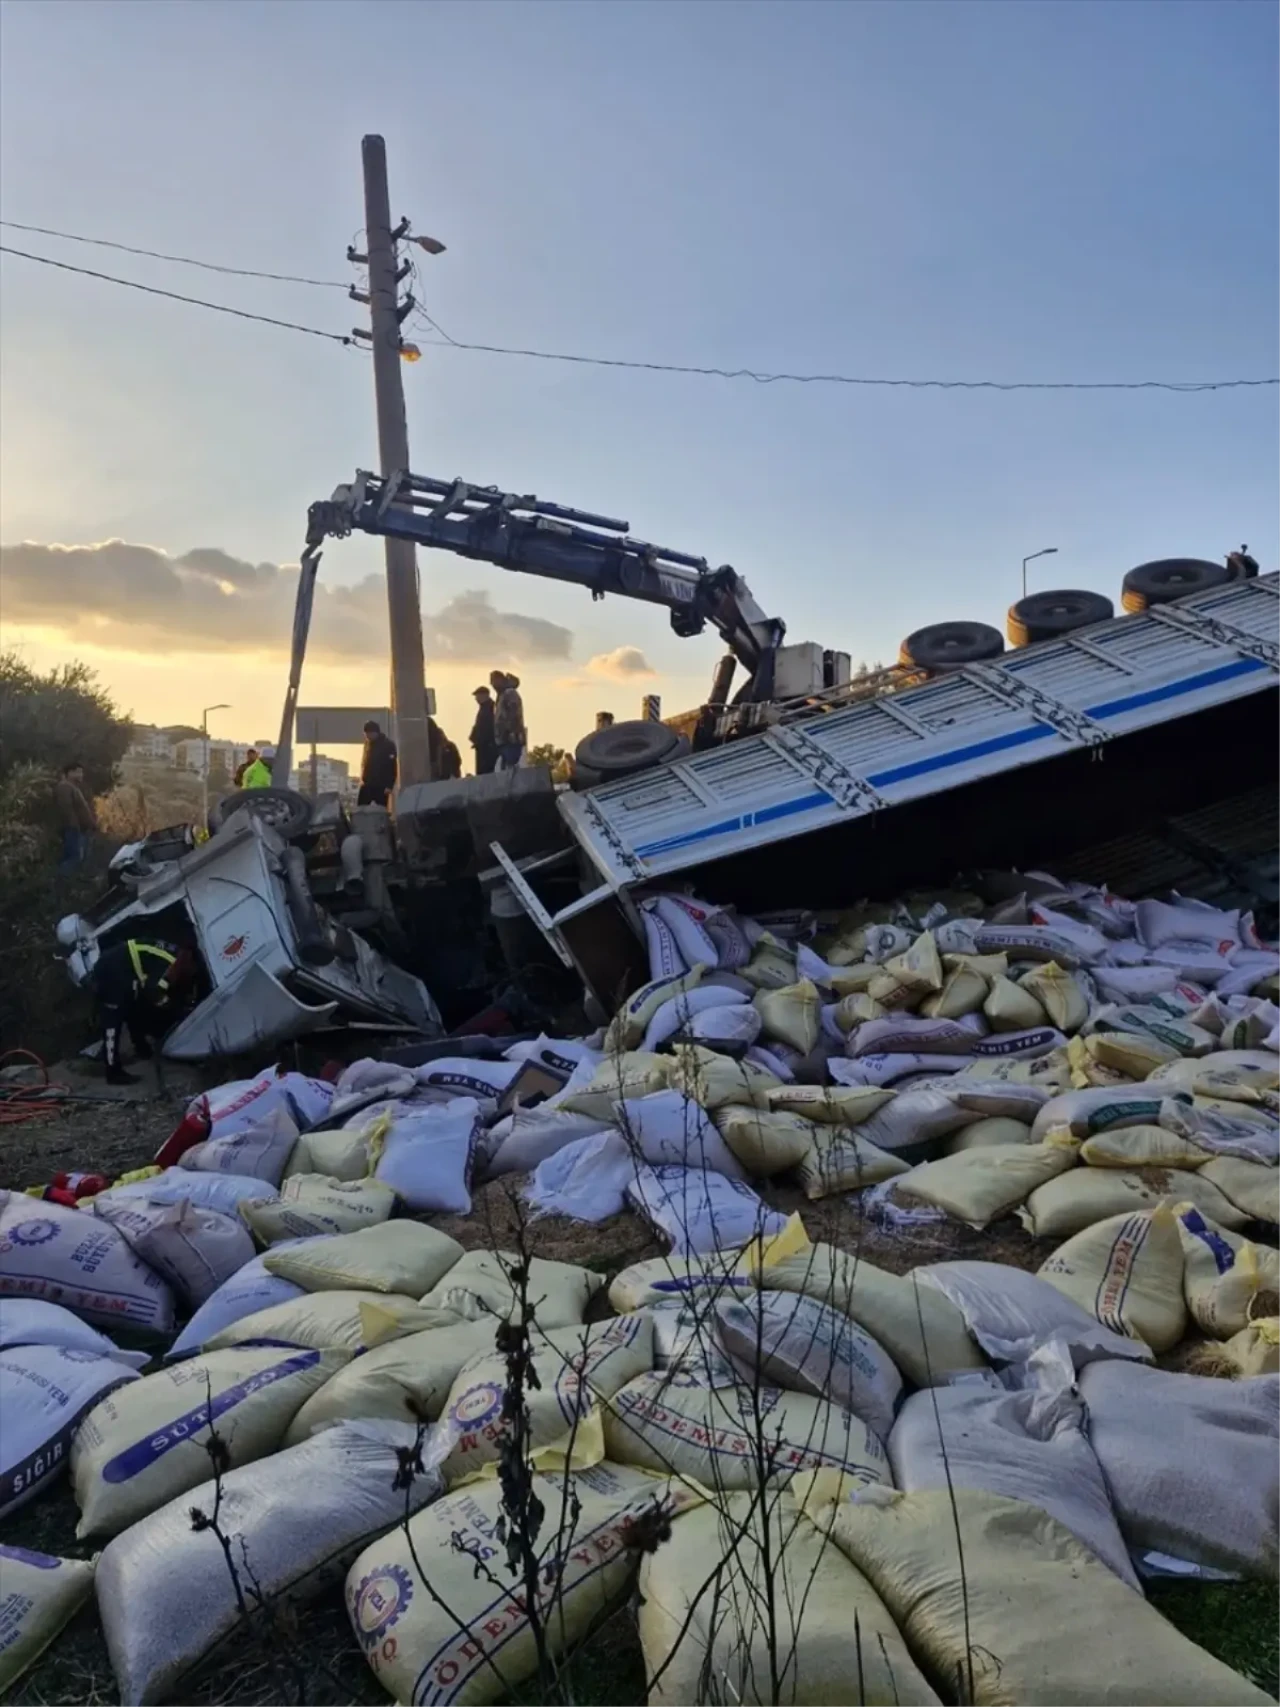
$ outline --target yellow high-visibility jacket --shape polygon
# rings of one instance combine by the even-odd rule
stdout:
[[[272,786],[272,771],[260,757],[247,767],[242,777],[241,786],[244,789],[264,788]]]

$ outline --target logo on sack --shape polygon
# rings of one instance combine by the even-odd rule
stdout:
[[[59,1229],[55,1221],[38,1219],[20,1223],[10,1229],[9,1236],[15,1244],[32,1246],[47,1242],[57,1236]]]
[[[478,1428],[497,1416],[500,1412],[503,1398],[503,1390],[497,1383],[481,1383],[465,1392],[452,1408],[451,1414],[456,1423],[465,1428]]]
[[[374,1648],[407,1608],[413,1599],[413,1585],[408,1573],[399,1565],[384,1565],[362,1579],[353,1598],[350,1616],[358,1638],[366,1647]]]
[[[242,934],[233,936],[222,946],[221,953],[223,958],[234,961],[240,957],[244,952],[248,942],[248,937]]]

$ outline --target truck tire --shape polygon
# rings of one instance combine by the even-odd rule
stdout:
[[[574,763],[604,780],[631,774],[674,759],[689,750],[688,741],[664,723],[634,719],[591,732],[575,748]]]
[[[1225,565],[1205,560],[1187,559],[1167,559],[1153,561],[1131,569],[1123,578],[1121,607],[1128,613],[1139,613],[1152,606],[1175,601],[1193,593],[1202,592],[1227,584],[1233,578],[1231,570]]]
[[[987,624],[969,621],[954,621],[930,625],[908,635],[900,646],[899,663],[909,668],[930,671],[946,671],[997,657],[1004,652],[1004,640],[999,631]]]
[[[1114,607],[1111,600],[1100,594],[1082,590],[1052,590],[1032,594],[1015,603],[1008,611],[1006,630],[1009,643],[1016,648],[1057,637],[1114,617]]]
[[[263,819],[285,840],[291,840],[305,832],[310,823],[313,803],[306,797],[291,789],[269,787],[256,789],[237,790],[216,803],[210,810],[209,823],[211,832],[221,828],[231,815],[243,807]]]

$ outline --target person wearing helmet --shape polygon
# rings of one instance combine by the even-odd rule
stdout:
[[[154,939],[131,938],[103,950],[92,971],[91,981],[99,1008],[106,1082],[117,1086],[139,1082],[121,1063],[123,1032],[127,1026],[136,1056],[148,1060],[153,1054],[151,1040],[167,1030],[194,985],[195,964],[192,950]]]
[[[272,776],[271,761],[275,758],[274,748],[264,747],[245,767],[240,786],[244,789],[266,788],[272,786]]]

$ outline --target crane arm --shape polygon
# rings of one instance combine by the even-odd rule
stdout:
[[[665,606],[676,634],[696,636],[710,621],[752,679],[747,697],[767,698],[772,690],[772,659],[786,632],[782,620],[765,616],[742,578],[728,565],[712,570],[704,559],[632,538],[627,522],[499,490],[401,472],[385,477],[361,471],[351,485],[338,487],[331,499],[310,505],[306,549],[313,559],[326,538],[358,532],[401,538],[504,568],[581,585],[598,598],[610,593]]]

